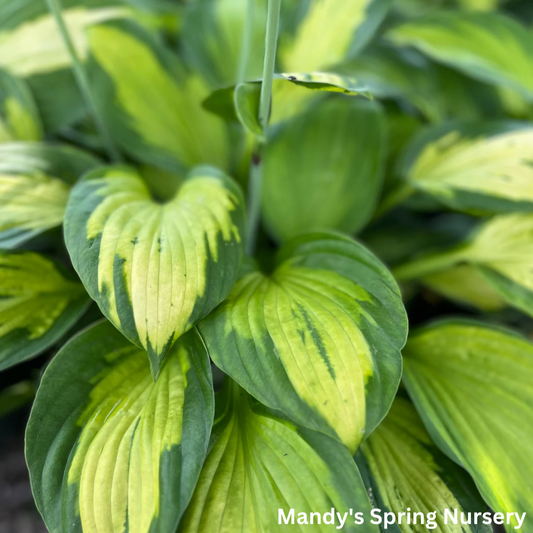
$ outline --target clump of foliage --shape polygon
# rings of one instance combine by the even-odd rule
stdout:
[[[437,511],[438,531],[488,531],[488,525],[445,525],[443,510],[529,512],[522,531],[533,533],[533,344],[527,339],[533,315],[533,18],[530,2],[487,0],[195,0],[182,4],[169,0],[46,0],[0,0],[0,369],[19,380],[0,394],[0,414],[31,399],[33,369],[43,368],[27,429],[26,454],[35,501],[51,533],[275,532],[279,530],[278,509],[307,513],[354,509],[368,515],[373,507],[396,513]],[[346,523],[345,531],[378,532],[378,525]],[[314,524],[300,530],[333,531],[336,525]],[[395,529],[424,531],[424,525],[395,525]]]

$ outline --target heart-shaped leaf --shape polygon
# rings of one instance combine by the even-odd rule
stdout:
[[[265,224],[275,238],[283,241],[309,231],[337,229],[351,234],[361,229],[373,213],[382,186],[384,155],[386,148],[386,124],[382,109],[378,104],[361,99],[348,99],[341,98],[322,101],[310,111],[282,124],[270,134],[264,152],[262,210]]]
[[[99,106],[113,136],[126,152],[136,159],[174,170],[181,171],[199,164],[211,164],[222,169],[228,169],[230,160],[228,132],[223,121],[202,109],[201,103],[209,94],[208,85],[196,74],[187,74],[175,55],[148,32],[130,21],[117,21],[93,26],[88,31],[90,51],[93,62],[92,79]]]
[[[453,123],[424,130],[417,136],[404,157],[402,173],[411,186],[432,196],[454,209],[486,214],[509,211],[533,211],[533,129],[523,123]]]
[[[424,17],[419,17],[389,31],[388,36],[395,44],[413,46],[435,59],[460,70],[467,75],[492,84],[508,86],[518,91],[529,100],[533,100],[533,41],[529,30],[507,16],[497,13],[488,13],[456,11],[452,12],[443,11]]]
[[[38,143],[20,142],[0,144],[0,248],[14,248],[18,246],[46,230],[59,226],[62,222],[71,184],[84,173],[99,164],[98,160],[83,151],[64,146],[50,146]]]
[[[478,299],[481,293],[490,299],[489,308],[498,309],[502,307],[504,302],[533,316],[533,214],[525,214],[517,213],[495,217],[481,225],[464,244],[445,252],[428,255],[398,267],[394,272],[396,279],[403,281],[410,280],[418,280],[422,283],[426,283],[454,299],[470,303],[483,309],[488,308]],[[471,282],[476,282],[477,286],[467,287],[465,291],[458,293],[458,285],[448,287],[457,281],[450,278],[451,273],[465,265],[469,267],[467,274]],[[473,274],[472,269],[477,273]]]
[[[344,516],[343,530],[375,533],[378,529],[367,521],[362,525],[355,525],[349,509],[356,509],[368,516],[371,506],[359,473],[348,451],[340,444],[326,436],[294,426],[255,401],[233,381],[227,380],[223,389],[217,396],[217,412],[211,447],[190,505],[179,529],[180,533],[268,533],[292,527],[284,525],[284,520],[294,524],[293,528],[305,530],[304,523],[314,532],[330,531],[340,525],[336,512]],[[317,515],[313,517],[313,526],[309,526],[309,513],[332,513],[330,522],[317,522]],[[306,522],[302,522],[300,513],[305,513]]]
[[[4,70],[0,70],[0,143],[20,140],[33,141],[37,141],[41,139],[43,135],[42,126],[35,102],[31,93],[24,81],[10,74]]]
[[[90,301],[81,284],[56,264],[43,256],[30,252],[0,252],[0,370],[21,362],[41,353],[61,338],[76,322],[87,308]]]
[[[373,505],[384,512],[403,513],[402,522],[393,526],[394,530],[409,533],[415,530],[430,530],[453,533],[483,532],[490,533],[492,528],[485,524],[491,520],[491,514],[477,490],[473,481],[466,472],[447,457],[435,446],[411,403],[402,397],[398,397],[384,421],[361,447],[356,456],[356,461],[373,499]],[[475,513],[479,513],[479,524],[464,524],[460,522],[461,513]],[[454,525],[447,513],[457,514],[458,523]],[[381,531],[388,531],[390,527],[381,526]],[[433,519],[428,519],[428,513],[433,514]],[[422,517],[414,513],[422,513]]]
[[[326,433],[340,440],[353,452],[364,437],[377,426],[388,410],[398,387],[401,371],[400,351],[405,341],[407,322],[399,291],[391,275],[381,263],[362,246],[349,238],[334,234],[313,234],[287,243],[278,254],[277,266],[271,276],[254,269],[248,269],[237,283],[228,298],[210,315],[199,324],[199,329],[214,362],[249,392],[268,407],[279,410],[300,424]]]
[[[213,415],[213,392],[208,357],[195,331],[183,336],[174,347],[158,381],[152,381],[146,353],[131,344],[107,321],[87,330],[73,339],[63,348],[45,371],[29,421],[26,436],[26,453],[34,497],[50,533],[98,531],[108,533],[175,533],[178,522],[189,501],[206,455]]]
[[[172,199],[163,204],[155,202],[140,176],[129,167],[108,167],[91,172],[73,190],[68,204],[65,225],[65,239],[74,266],[91,297],[96,300],[102,311],[131,341],[147,350],[154,378],[158,375],[163,357],[180,335],[187,331],[225,298],[236,280],[242,254],[241,238],[244,224],[243,201],[239,186],[219,171],[209,167],[200,167],[191,172]]]
[[[533,531],[533,520],[530,515],[533,508],[533,497],[530,489],[533,476],[533,455],[530,445],[533,435],[531,408],[533,404],[533,345],[513,332],[491,328],[474,322],[444,321],[420,330],[413,334],[404,350],[405,362],[404,380],[407,388],[433,439],[445,453],[469,471],[486,501],[495,511],[510,513],[511,523],[507,528],[511,533],[518,524],[517,514],[527,513],[522,531]]]

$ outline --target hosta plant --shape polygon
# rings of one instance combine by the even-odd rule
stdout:
[[[493,523],[533,533],[533,344],[530,340],[533,312],[533,36],[529,1],[285,0],[0,0],[0,368],[3,372],[0,416],[34,400],[26,430],[26,457],[35,503],[50,533],[243,533],[358,531],[487,533]]]

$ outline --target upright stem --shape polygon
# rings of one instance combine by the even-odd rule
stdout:
[[[264,132],[268,125],[271,104],[272,88],[276,56],[281,0],[268,0],[268,7],[265,44],[265,51],[262,82],[259,105],[258,118]],[[262,182],[262,156],[263,142],[258,136],[252,159],[250,173],[248,199],[248,211],[247,230],[245,244],[245,250],[248,255],[253,255],[259,226]]]
[[[265,46],[265,52],[262,82],[259,107],[259,121],[264,131],[268,125],[271,102],[272,86],[275,64],[278,37],[279,23],[281,0],[268,0],[268,7],[266,31]]]
[[[93,117],[95,124],[110,158],[115,161],[121,161],[121,156],[115,146],[107,128],[100,114],[92,93],[90,87],[85,71],[73,43],[62,15],[62,11],[61,0],[46,0],[49,9],[54,17],[63,40],[71,57],[73,72],[82,95],[88,108]]]
[[[255,10],[254,5],[255,0],[248,0],[247,5],[247,10],[243,36],[241,47],[237,76],[237,81],[240,83],[246,80],[246,74],[251,53],[252,42],[253,38]]]

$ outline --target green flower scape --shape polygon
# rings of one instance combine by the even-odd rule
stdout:
[[[502,524],[508,532],[533,533],[533,282],[533,4],[525,0],[0,0],[0,367],[8,385],[0,391],[0,418],[33,402],[26,431],[25,452],[35,504],[50,533],[256,533],[297,532],[490,533],[492,524]]]

